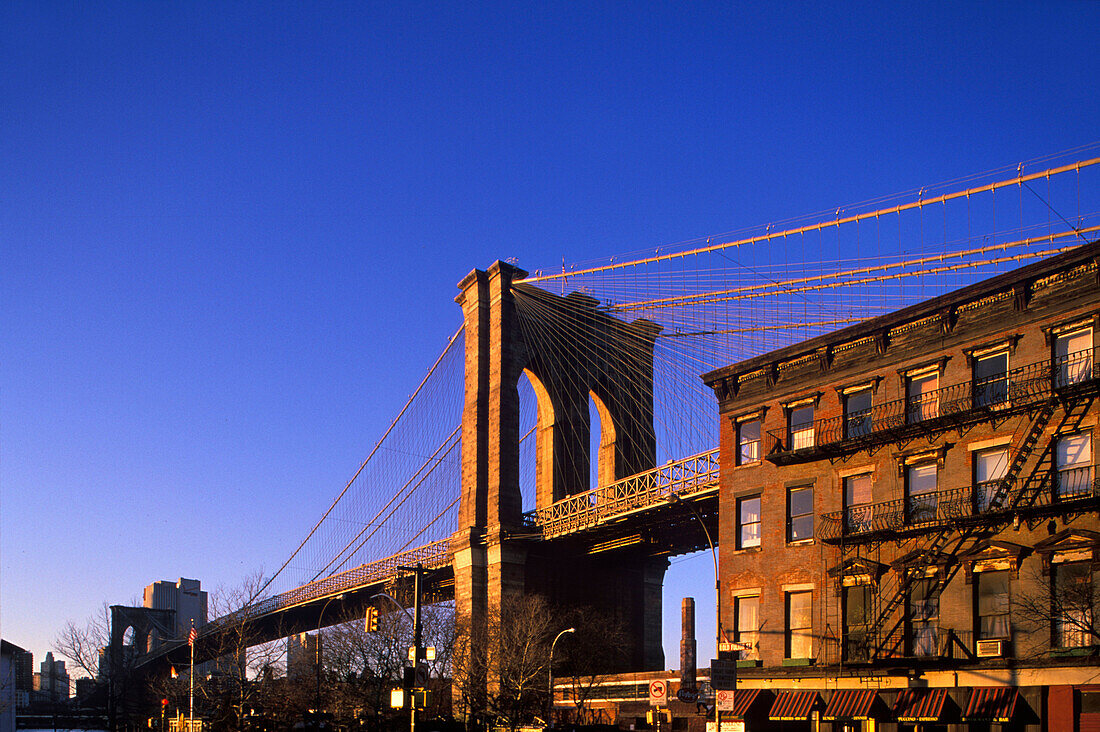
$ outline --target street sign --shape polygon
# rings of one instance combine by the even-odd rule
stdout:
[[[650,682],[649,687],[649,704],[652,706],[662,706],[666,704],[668,699],[667,693],[668,691],[666,680],[655,680]]]
[[[422,662],[417,664],[416,668],[415,683],[417,687],[424,687],[427,683],[429,679],[429,666],[425,663]]]
[[[732,690],[723,690],[716,691],[715,702],[719,711],[728,712],[733,711],[735,707],[735,692]]]
[[[712,659],[711,664],[711,685],[716,690],[732,690],[736,688],[736,681],[737,661],[727,660]]]
[[[753,647],[752,644],[742,642],[726,641],[720,641],[718,644],[718,650],[721,652],[751,651]]]

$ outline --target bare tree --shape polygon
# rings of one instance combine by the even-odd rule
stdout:
[[[1048,566],[1044,572],[1034,571],[1027,585],[1028,589],[1012,599],[1016,614],[1024,623],[1030,639],[1026,654],[1045,654],[1049,647],[1061,648],[1088,647],[1100,644],[1100,613],[1097,604],[1100,599],[1090,562],[1073,562]]]
[[[210,607],[218,632],[217,658],[200,668],[202,679],[200,685],[209,720],[220,728],[231,730],[241,729],[250,710],[259,703],[260,692],[256,681],[265,669],[278,666],[285,656],[286,643],[278,641],[261,642],[258,633],[248,621],[249,603],[261,602],[266,596],[256,594],[265,583],[262,571],[257,571],[244,579],[240,584],[230,587],[220,586],[211,593]]]
[[[54,641],[54,650],[67,659],[78,669],[91,678],[96,679],[104,669],[100,668],[101,651],[108,646],[110,639],[111,610],[106,601],[100,609],[81,625],[69,620]]]
[[[589,706],[599,676],[611,669],[621,668],[627,662],[629,643],[622,623],[609,614],[590,607],[580,607],[562,615],[562,627],[574,627],[574,633],[563,637],[556,648],[554,676],[571,680],[574,709],[572,721],[577,724],[590,724],[598,722],[592,715]]]
[[[534,595],[504,597],[498,610],[483,629],[471,624],[468,618],[459,618],[456,623],[456,647],[453,659],[454,682],[461,709],[455,710],[471,721],[481,718],[495,721],[512,729],[541,715],[545,702],[550,645],[558,626],[544,597]]]
[[[389,705],[391,689],[401,688],[409,649],[412,644],[412,623],[405,613],[394,608],[379,615],[378,632],[368,632],[361,618],[333,627],[324,633],[323,653],[328,673],[325,686],[330,696],[328,708],[334,710],[338,723],[347,724],[361,719],[376,727],[403,712],[392,710]],[[438,682],[448,672],[453,643],[453,610],[447,605],[424,607],[421,619],[423,644],[435,648],[435,659],[429,662],[430,676]],[[437,692],[427,712],[429,716],[439,713],[443,700]]]

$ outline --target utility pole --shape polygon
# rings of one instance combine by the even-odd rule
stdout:
[[[419,563],[414,567],[405,566],[397,568],[403,571],[413,572],[414,580],[413,646],[413,666],[412,671],[413,683],[409,689],[410,725],[410,732],[416,732],[418,713],[416,693],[420,668],[425,659],[425,650],[422,637],[422,577],[429,571]],[[421,699],[425,695],[421,694]]]
[[[414,626],[413,630],[414,640],[414,674],[419,674],[420,665],[423,659],[421,607],[421,596],[422,590],[421,577],[424,570],[421,564],[417,564],[414,574]],[[416,732],[417,712],[416,694],[413,692],[410,708],[410,732]]]

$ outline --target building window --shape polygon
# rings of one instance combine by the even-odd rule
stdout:
[[[1010,572],[1006,570],[976,572],[974,582],[976,597],[976,616],[978,620],[978,639],[1007,639],[1011,638],[1010,627]]]
[[[844,658],[848,661],[870,661],[872,648],[870,629],[872,622],[872,604],[871,587],[868,583],[843,587]]]
[[[912,581],[908,596],[907,619],[909,627],[909,644],[911,654],[915,656],[932,656],[937,654],[938,640],[939,598],[935,591],[936,587],[935,580],[928,578],[920,578]]]
[[[744,660],[759,660],[759,608],[760,600],[759,595],[745,595],[735,597],[735,641],[740,644],[744,644],[748,648],[738,651],[738,658]]]
[[[1084,647],[1096,644],[1093,622],[1095,599],[1090,562],[1074,562],[1055,565],[1052,569],[1053,577],[1053,606],[1055,645],[1059,647]]]
[[[973,398],[975,407],[990,407],[1008,403],[1008,352],[1002,352],[976,358],[973,367]]]
[[[760,451],[761,437],[761,423],[759,419],[755,419],[737,423],[738,449],[738,465],[750,464],[760,461],[761,457]]]
[[[1055,336],[1054,351],[1056,387],[1060,387],[1078,383],[1093,378],[1093,363],[1092,328],[1087,328]]]
[[[761,496],[754,496],[738,499],[737,503],[738,515],[738,549],[760,546],[761,542]]]
[[[974,476],[974,495],[975,507],[978,512],[983,512],[989,510],[992,500],[999,488],[1002,480],[1007,475],[1009,451],[1007,447],[1001,447],[975,453],[973,458]],[[1004,495],[1001,500],[1003,506]]]
[[[1093,475],[1091,437],[1091,433],[1080,433],[1062,437],[1058,440],[1055,451],[1055,485],[1056,497],[1063,500],[1085,497],[1092,494],[1093,486]]]
[[[844,398],[845,432],[845,437],[852,438],[870,434],[872,426],[872,389],[869,387],[846,394]]]
[[[939,378],[938,373],[934,372],[923,375],[908,377],[906,386],[907,404],[907,422],[914,423],[939,417],[939,397],[938,386]]]
[[[846,530],[852,533],[866,532],[872,528],[873,515],[872,498],[872,473],[846,477],[844,481],[845,523]]]
[[[788,489],[788,498],[787,535],[790,542],[804,540],[813,538],[814,524],[814,507],[813,486],[802,486]]]
[[[814,408],[812,404],[805,405],[791,408],[789,412],[789,439],[792,450],[809,448],[814,446]]]
[[[937,520],[937,465],[934,461],[907,466],[906,475],[908,521],[913,524],[930,523]]]
[[[786,657],[794,659],[812,658],[812,591],[786,592]]]

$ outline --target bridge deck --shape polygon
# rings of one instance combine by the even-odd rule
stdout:
[[[553,539],[595,531],[612,523],[628,524],[634,520],[641,521],[652,511],[669,506],[674,495],[686,498],[698,498],[717,493],[719,475],[718,450],[714,449],[660,466],[606,485],[568,497],[551,505],[525,514],[524,524],[543,539]],[[320,579],[255,603],[240,611],[211,622],[200,631],[200,637],[217,635],[221,629],[242,623],[261,623],[274,616],[299,611],[343,593],[361,593],[371,588],[378,588],[407,573],[400,568],[418,565],[431,569],[446,568],[452,561],[449,539],[441,539]],[[175,645],[162,647],[162,656],[174,650]]]

